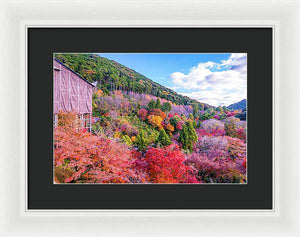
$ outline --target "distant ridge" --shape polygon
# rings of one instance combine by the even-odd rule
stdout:
[[[229,109],[232,110],[242,110],[246,108],[247,104],[247,100],[245,99],[244,99],[240,101],[232,104],[226,107]]]

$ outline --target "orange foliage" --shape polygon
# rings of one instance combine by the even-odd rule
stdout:
[[[149,114],[152,115],[160,116],[163,120],[164,119],[166,118],[166,114],[160,109],[153,109],[149,111]]]
[[[85,69],[83,70],[86,74],[91,75],[92,75],[96,73],[95,71],[90,69],[90,70]]]
[[[103,95],[103,91],[100,89],[98,90],[94,93],[98,96],[96,97],[101,97]]]
[[[166,129],[167,127],[167,130],[171,131],[169,132],[174,132],[174,126],[170,125],[172,124],[167,124]]]
[[[114,94],[119,96],[123,96],[123,94],[121,90],[116,90],[115,89]]]
[[[80,120],[75,112],[64,112],[60,111],[58,114],[58,126],[63,127],[66,129],[75,129],[80,127]]]
[[[155,127],[159,128],[160,129],[162,128],[162,124],[163,118],[159,116],[155,115],[149,115],[148,118],[147,117],[149,123]]]
[[[136,140],[136,136],[132,136],[131,139],[132,142],[135,142]]]

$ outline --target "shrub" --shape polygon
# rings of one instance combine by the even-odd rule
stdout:
[[[94,134],[98,134],[103,133],[103,128],[101,126],[99,121],[98,121],[92,124],[92,131]]]
[[[183,153],[179,150],[178,146],[173,144],[165,148],[150,148],[147,152],[144,159],[147,164],[147,170],[149,174],[150,180],[154,183],[183,183],[187,181],[187,180],[191,180],[195,181],[192,177],[192,169],[184,164],[185,158]]]
[[[145,109],[141,109],[138,111],[138,115],[143,121],[146,120],[148,113],[149,112]]]
[[[238,124],[240,121],[240,119],[233,116],[226,118],[225,121],[225,125],[226,135],[228,136],[235,137],[237,136],[237,132]]]
[[[205,155],[201,155],[196,153],[193,153],[187,156],[186,163],[196,169],[196,176],[199,181],[203,181],[207,183],[242,183],[246,182],[246,176],[241,172],[239,170],[235,162],[229,159],[220,159],[212,161],[213,160],[208,159]]]
[[[113,140],[102,137],[95,136],[90,133],[77,132],[71,129],[65,129],[62,127],[57,127],[54,132],[54,162],[56,179],[66,183],[71,182],[105,183],[120,183],[145,182],[144,177],[140,176],[134,169],[134,160],[130,151],[125,144],[121,144]]]
[[[121,132],[125,135],[132,136],[134,136],[138,134],[138,130],[128,122],[126,121],[127,122],[123,122],[120,126],[119,128]]]
[[[66,179],[70,178],[73,174],[74,172],[70,167],[62,166],[57,166],[59,167],[55,167],[54,172],[54,178],[56,183],[64,183]]]
[[[199,137],[202,136],[224,136],[226,134],[225,130],[218,130],[210,129],[212,130],[201,129],[197,129],[196,132]]]
[[[214,119],[208,119],[210,120],[206,120],[201,123],[201,127],[204,129],[211,130],[224,130],[225,126],[224,125],[221,121]]]
[[[227,158],[228,156],[228,142],[226,138],[221,136],[214,137],[212,136],[203,136],[196,142],[195,147],[195,152],[200,154],[206,156],[208,159],[213,160],[216,158]]]
[[[231,159],[235,160],[236,159],[242,159],[246,157],[247,153],[246,148],[246,144],[241,140],[237,138],[227,137],[226,138],[228,142],[228,153]]]
[[[66,129],[76,129],[80,127],[80,120],[75,112],[64,112],[60,111],[58,114],[58,126],[60,127],[64,127]]]
[[[238,128],[237,131],[236,137],[244,141],[246,141],[247,133],[246,134],[246,129],[244,128]]]

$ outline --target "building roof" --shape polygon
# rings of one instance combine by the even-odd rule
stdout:
[[[56,58],[53,59],[65,67],[69,70],[71,71],[83,80],[89,84],[94,87],[98,84],[96,83],[97,84],[93,83],[92,83],[87,80],[77,73],[64,64]]]

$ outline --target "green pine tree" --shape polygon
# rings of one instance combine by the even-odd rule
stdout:
[[[188,121],[187,124],[187,130],[192,143],[196,143],[198,139],[197,133],[196,133],[194,125],[192,121]]]
[[[149,143],[148,139],[147,139],[144,131],[143,130],[137,135],[136,139],[136,143],[138,147],[139,152],[140,151],[144,151],[147,147]]]
[[[161,109],[161,103],[159,98],[158,97],[155,105],[156,110],[157,109]]]
[[[185,150],[188,150],[188,135],[187,128],[185,124],[184,125],[183,123],[182,128],[180,132],[180,135],[178,141],[182,144],[182,148]]]
[[[165,112],[170,112],[171,110],[171,104],[168,102],[164,102],[162,106],[162,111]]]
[[[148,110],[151,110],[155,108],[156,104],[154,100],[151,100],[148,104]]]
[[[194,118],[200,117],[199,116],[199,104],[194,103],[193,105],[192,103],[193,109],[193,114]]]
[[[197,142],[198,138],[194,127],[192,122],[188,120],[187,125],[185,123],[182,127],[182,130],[181,130],[179,138],[179,142],[182,144],[182,148],[191,152],[192,152],[194,144]]]
[[[159,146],[167,146],[171,144],[170,138],[169,137],[166,133],[164,129],[161,129],[158,137],[156,141],[156,145]]]

